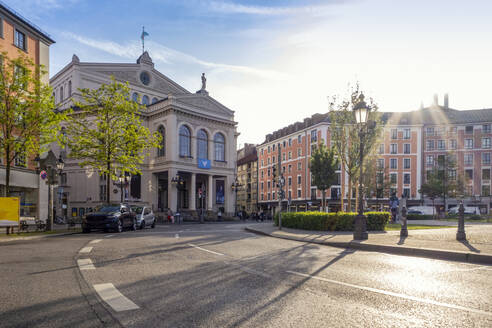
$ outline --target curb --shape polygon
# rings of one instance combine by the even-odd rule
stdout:
[[[11,239],[4,238],[0,238],[0,244],[5,243],[17,241],[25,241],[38,239],[54,237],[69,235],[79,234],[81,232],[79,231],[76,231],[72,232],[68,232],[49,234],[45,235],[27,236],[22,236],[14,237]]]
[[[302,242],[312,243],[340,248],[348,248],[366,251],[392,254],[426,258],[462,262],[476,264],[485,264],[492,265],[492,255],[487,255],[464,252],[444,250],[424,248],[407,247],[373,244],[361,243],[356,241],[344,242],[319,241],[284,235],[276,235],[259,230],[254,229],[250,227],[245,227],[246,231],[271,237]]]

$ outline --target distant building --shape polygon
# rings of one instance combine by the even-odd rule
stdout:
[[[256,146],[252,144],[245,144],[244,148],[237,151],[237,177],[238,181],[241,186],[237,190],[237,211],[245,210],[248,215],[258,210],[257,205],[257,184],[258,180],[257,178],[258,170],[257,164],[258,160]]]
[[[72,98],[80,100],[80,88],[97,89],[101,84],[110,82],[110,77],[114,76],[116,80],[129,83],[132,99],[139,100],[147,108],[142,112],[143,124],[153,132],[157,131],[163,136],[162,149],[154,149],[141,167],[142,175],[132,176],[131,181],[123,190],[124,202],[150,204],[156,212],[165,212],[170,209],[196,218],[196,210],[202,207],[211,215],[223,207],[226,214],[233,214],[235,201],[233,192],[231,187],[234,181],[236,161],[236,123],[234,119],[234,112],[211,97],[205,89],[205,77],[202,75],[202,88],[195,93],[191,93],[155,69],[154,64],[148,53],[144,52],[135,63],[97,63],[81,62],[75,54],[71,62],[59,72],[51,78],[57,107],[62,109],[72,106]],[[111,200],[105,199],[106,189],[105,177],[96,172],[81,167],[68,157],[65,162],[66,184],[63,188],[62,201],[69,211],[68,216],[79,216],[99,205],[109,201],[120,202],[121,192],[116,183],[112,185]]]
[[[368,194],[368,206],[378,209],[382,205],[387,205],[388,196],[394,192],[400,197],[404,194],[408,199],[408,205],[431,204],[419,191],[429,171],[437,165],[444,154],[452,154],[456,157],[457,167],[455,172],[449,172],[451,180],[461,175],[465,177],[467,193],[464,203],[480,207],[484,213],[490,211],[491,201],[491,167],[492,109],[458,110],[449,107],[447,94],[442,106],[437,103],[437,97],[432,106],[409,112],[382,112],[383,131],[381,142],[377,146],[377,166],[384,171],[384,175],[389,181],[389,190],[382,195]],[[278,156],[278,145],[281,145],[282,165],[281,169],[284,174],[286,195],[283,205],[284,210],[290,198],[290,211],[318,210],[321,202],[321,193],[311,182],[309,162],[313,148],[322,141],[330,146],[330,122],[328,114],[317,114],[267,135],[264,142],[257,146],[259,173],[258,180],[259,198],[258,202],[261,209],[274,211],[278,206],[278,190],[272,180],[272,168],[276,163]],[[331,211],[339,210],[342,196],[346,201],[348,197],[348,177],[342,166],[337,173],[339,182],[327,191],[328,206]],[[458,204],[458,200],[451,199],[447,200],[448,209]],[[443,205],[443,199],[436,199],[436,205]]]
[[[0,51],[6,52],[8,57],[13,58],[18,58],[20,50],[26,55],[37,65],[43,65],[48,72],[47,74],[41,77],[41,81],[45,83],[49,82],[49,48],[55,41],[46,33],[27,19],[22,16],[13,9],[0,2]],[[10,196],[19,197],[21,204],[21,216],[46,219],[48,212],[48,188],[44,181],[41,180],[35,169],[37,165],[33,162],[34,157],[30,158],[19,158],[13,164],[10,179]],[[0,157],[0,190],[5,189],[5,158]]]

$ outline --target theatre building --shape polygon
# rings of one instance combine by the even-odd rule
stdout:
[[[143,124],[153,132],[158,131],[162,136],[162,148],[153,150],[141,168],[142,174],[134,176],[121,189],[116,180],[112,186],[110,202],[120,202],[122,191],[124,201],[130,203],[138,203],[151,205],[156,213],[165,213],[168,209],[181,212],[185,218],[196,219],[198,210],[203,208],[210,217],[215,217],[218,210],[222,210],[226,215],[234,213],[234,193],[232,189],[236,163],[236,142],[237,136],[234,112],[211,97],[206,89],[206,77],[202,74],[201,89],[193,94],[155,69],[154,64],[148,53],[144,52],[135,63],[95,63],[81,62],[75,54],[71,62],[50,80],[58,108],[67,108],[73,105],[71,98],[80,99],[79,88],[97,89],[101,84],[110,82],[110,77],[114,76],[118,81],[129,83],[134,101],[140,100],[145,107],[142,113]],[[69,216],[79,216],[105,202],[106,189],[104,177],[88,168],[81,168],[76,161],[70,159],[68,151],[65,167],[66,177],[61,196]],[[197,75],[197,86],[200,81]]]

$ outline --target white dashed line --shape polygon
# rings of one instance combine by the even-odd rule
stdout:
[[[97,239],[90,241],[89,245],[90,244],[94,244],[98,243],[102,241],[102,239]]]
[[[492,313],[480,310],[447,303],[437,302],[437,301],[421,298],[403,294],[387,291],[374,288],[356,285],[342,282],[325,278],[302,273],[297,272],[293,271],[285,271],[288,273],[293,274],[299,276],[306,277],[327,282],[335,284],[367,291],[380,294],[391,296],[414,301],[422,303],[445,307],[453,309],[461,310],[469,312],[476,313],[483,315],[492,316]]]
[[[108,235],[104,236],[104,238],[110,238],[114,236],[115,235]]]
[[[80,249],[79,253],[90,253],[93,248],[94,247],[82,247],[84,248]]]
[[[139,309],[139,306],[134,303],[129,299],[119,292],[112,283],[106,283],[100,284],[93,285],[94,288],[99,295],[114,311],[118,312],[130,310]]]
[[[222,256],[226,255],[221,253],[220,253],[205,249],[190,243],[188,245],[197,249],[207,252],[217,255]]]
[[[91,259],[78,259],[77,262],[80,270],[94,270],[95,268]]]

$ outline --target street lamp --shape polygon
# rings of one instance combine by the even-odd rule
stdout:
[[[235,181],[232,183],[231,188],[234,192],[235,190],[235,210],[236,214],[238,214],[237,201],[237,197],[238,191],[242,186],[243,185],[239,183],[237,176],[236,175]]]
[[[123,188],[127,186],[130,180],[130,176],[128,176],[127,177],[126,172],[120,172],[117,179],[118,179],[116,183],[115,181],[114,184],[120,188],[120,202],[122,203],[124,202],[123,189]]]
[[[364,140],[367,133],[367,128],[374,128],[374,122],[368,122],[369,113],[371,108],[367,106],[364,100],[364,96],[361,92],[358,103],[353,106],[353,111],[355,115],[356,123],[359,129],[360,144],[359,147],[359,163],[360,167],[359,184],[359,205],[358,214],[355,220],[355,227],[353,237],[356,240],[364,240],[368,239],[368,235],[366,225],[366,218],[364,214],[363,201],[363,188],[362,184],[363,170],[364,144]]]

